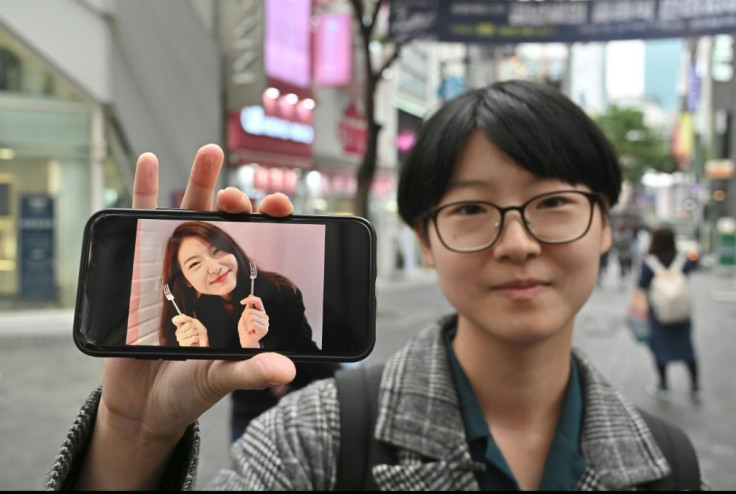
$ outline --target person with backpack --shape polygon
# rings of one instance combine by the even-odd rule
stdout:
[[[621,169],[614,149],[590,118],[578,107],[555,89],[527,81],[507,81],[468,91],[447,102],[424,123],[399,177],[398,200],[400,216],[416,233],[426,264],[437,270],[439,284],[455,311],[419,333],[381,367],[350,369],[282,397],[278,404],[252,421],[231,450],[232,462],[210,481],[206,489],[253,490],[341,490],[377,488],[383,490],[661,490],[706,488],[693,447],[681,429],[640,411],[607,381],[584,352],[571,344],[575,318],[596,287],[600,256],[612,246],[608,210],[617,202],[621,187]],[[246,361],[154,361],[106,359],[102,387],[93,392],[74,423],[46,479],[47,489],[194,489],[199,445],[197,418],[233,389],[253,389],[282,384],[294,378],[294,363],[280,354],[264,353]],[[217,145],[199,149],[182,206],[191,209],[209,209],[223,156]],[[156,208],[157,159],[147,153],[139,159],[135,177],[134,207]],[[228,188],[217,195],[216,207],[231,212],[250,212],[250,202],[239,190]],[[258,210],[273,216],[289,216],[294,208],[284,195],[265,196]],[[196,379],[200,386],[176,386]]]
[[[669,387],[666,373],[668,362],[685,361],[689,372],[691,397],[695,402],[700,401],[700,389],[697,359],[692,340],[692,313],[690,287],[688,275],[695,267],[695,263],[687,258],[685,253],[677,251],[674,231],[668,227],[656,228],[652,233],[647,256],[643,259],[638,282],[638,287],[646,291],[648,296],[650,332],[649,344],[656,366],[658,381],[656,385],[649,388],[649,392],[659,398],[667,398]]]

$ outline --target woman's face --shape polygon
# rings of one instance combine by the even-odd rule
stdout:
[[[187,283],[200,294],[211,295],[217,295],[227,299],[236,286],[238,267],[235,255],[227,251],[219,250],[208,242],[196,237],[186,237],[181,242],[177,258]]]
[[[572,243],[555,245],[541,244],[528,234],[517,211],[507,212],[500,238],[489,248],[475,253],[460,253],[449,250],[440,242],[433,224],[428,225],[429,242],[420,242],[426,262],[436,268],[443,292],[459,313],[459,327],[467,326],[479,335],[489,336],[509,344],[528,345],[571,331],[574,317],[595,288],[601,255],[611,246],[610,228],[596,205],[590,228],[586,235]],[[462,200],[482,200],[492,202],[502,207],[520,205],[532,197],[549,191],[570,190],[591,191],[584,185],[573,186],[559,179],[540,179],[520,166],[488,140],[480,131],[473,131],[460,156],[449,187],[439,205]]]

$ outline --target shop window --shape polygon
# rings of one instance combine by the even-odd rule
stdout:
[[[20,59],[12,52],[0,46],[0,91],[20,91],[20,78],[21,66]]]
[[[36,98],[46,98],[67,101],[82,101],[82,99],[72,84],[62,76],[52,70],[30,49],[0,27],[0,92],[18,93]]]

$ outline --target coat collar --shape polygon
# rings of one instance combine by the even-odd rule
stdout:
[[[375,434],[377,439],[394,445],[399,451],[399,465],[379,465],[374,470],[376,480],[381,485],[392,488],[403,486],[413,489],[456,489],[461,485],[478,487],[472,471],[480,467],[472,461],[466,440],[459,404],[441,334],[442,330],[456,323],[456,316],[451,316],[426,329],[386,363],[381,383],[378,417]],[[584,421],[581,433],[581,451],[588,466],[580,485],[620,489],[661,478],[669,472],[668,464],[641,416],[595,369],[587,357],[579,349],[573,349],[573,355],[578,362],[584,397]]]

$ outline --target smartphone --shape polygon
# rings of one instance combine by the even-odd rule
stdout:
[[[85,226],[73,331],[75,344],[86,354],[102,357],[130,357],[154,359],[245,359],[264,351],[279,352],[297,361],[359,362],[370,354],[375,342],[376,234],[369,221],[351,216],[294,215],[280,219],[263,215],[164,209],[151,210],[107,209],[94,213]]]

